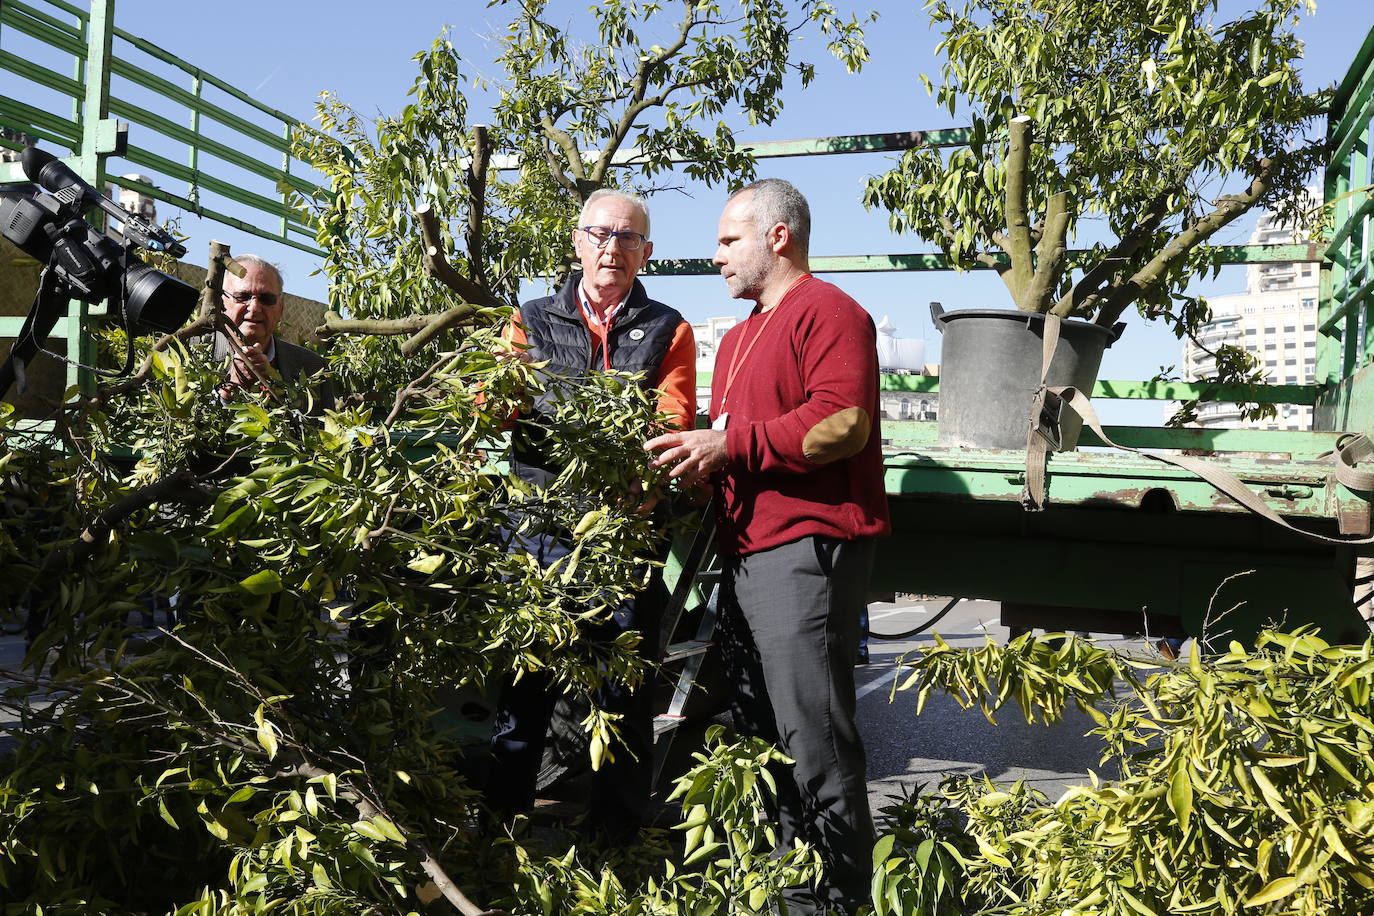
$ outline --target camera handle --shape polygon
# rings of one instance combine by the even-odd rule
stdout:
[[[25,367],[40,351],[62,314],[56,283],[49,279],[56,276],[49,267],[44,267],[33,307],[29,311],[19,335],[15,340],[8,357],[0,367],[0,399],[5,399],[12,385],[17,382],[21,391],[26,387]]]
[[[27,177],[55,195],[70,194],[84,203],[97,206],[108,215],[123,225],[125,238],[144,248],[169,254],[176,259],[186,255],[186,248],[168,232],[120,206],[100,193],[63,162],[52,154],[34,147],[28,147],[21,154],[22,167]]]

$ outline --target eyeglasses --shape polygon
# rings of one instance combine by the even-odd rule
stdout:
[[[577,227],[593,239],[598,248],[604,248],[613,238],[617,240],[622,250],[631,251],[637,250],[647,241],[647,237],[638,232],[627,230],[612,230],[608,228],[599,226]]]
[[[224,291],[224,296],[233,299],[236,303],[245,304],[255,297],[261,305],[269,308],[277,305],[280,298],[277,294],[269,292],[258,293],[246,291],[240,291],[232,292]]]

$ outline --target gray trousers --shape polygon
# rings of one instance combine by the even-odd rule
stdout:
[[[849,541],[813,536],[726,562],[720,636],[727,677],[735,687],[734,715],[738,730],[773,742],[797,764],[776,774],[781,844],[789,848],[796,837],[814,844],[826,862],[826,879],[818,890],[824,905],[848,914],[868,899],[874,829],[867,798],[865,754],[855,719],[856,702],[853,669],[860,637],[859,614],[865,603],[875,548],[872,538]],[[805,899],[789,900],[791,913],[807,911]]]

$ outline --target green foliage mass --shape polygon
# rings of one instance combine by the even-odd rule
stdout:
[[[939,84],[920,78],[943,107],[971,121],[972,143],[959,150],[913,149],[890,171],[869,181],[866,201],[890,209],[892,226],[935,242],[959,265],[992,267],[1001,275],[1017,308],[1112,323],[1133,304],[1147,317],[1170,321],[1181,335],[1209,319],[1205,306],[1181,293],[1190,280],[1210,267],[1206,245],[1216,232],[1256,206],[1277,210],[1287,218],[1303,209],[1302,187],[1320,158],[1317,116],[1323,100],[1304,94],[1295,65],[1303,51],[1291,28],[1303,0],[1269,0],[1242,8],[1207,0],[929,0],[924,4],[943,36],[939,49],[946,55]],[[1071,258],[1066,246],[1076,242],[1087,252]]]
[[[662,420],[641,380],[610,372],[570,381],[526,361],[499,340],[522,283],[566,268],[573,216],[594,187],[628,185],[646,191],[675,149],[689,153],[688,171],[712,181],[734,180],[750,170],[729,125],[772,121],[789,71],[809,81],[812,65],[792,59],[792,37],[809,28],[852,68],[863,63],[862,29],[821,0],[596,4],[587,33],[550,26],[543,1],[497,4],[510,16],[499,61],[507,75],[489,128],[470,124],[463,61],[444,36],[419,56],[411,104],[373,124],[326,96],[317,129],[299,134],[300,148],[329,179],[329,193],[311,201],[331,283],[330,370],[350,395],[338,410],[309,410],[310,384],[220,397],[224,371],[202,346],[159,340],[138,383],[69,395],[52,429],[36,431],[0,416],[0,603],[33,621],[33,641],[22,669],[5,673],[0,771],[0,914],[343,914],[476,913],[495,902],[513,912],[624,912],[622,898],[642,912],[765,912],[782,886],[814,875],[814,854],[800,848],[776,859],[762,811],[777,753],[756,743],[709,745],[681,789],[691,854],[604,868],[587,852],[514,841],[483,817],[451,719],[439,713],[445,694],[539,673],[573,696],[648,677],[632,632],[607,643],[586,632],[645,584],[660,536],[631,493],[664,491],[641,443]],[[566,392],[540,436],[564,471],[537,491],[505,470],[506,426],[545,385]],[[568,532],[574,552],[548,568],[506,545],[515,531]],[[593,766],[620,752],[616,717],[593,710],[586,720]],[[149,599],[176,597],[177,624],[146,631],[138,622]],[[420,208],[436,217],[437,237],[426,239]]]
[[[1057,721],[1070,701],[1091,715],[1105,744],[1103,769],[1113,776],[1072,788],[1054,803],[1021,783],[1007,788],[963,776],[890,812],[894,830],[878,844],[874,890],[879,913],[1098,914],[1359,914],[1374,908],[1374,722],[1369,715],[1374,679],[1374,638],[1356,646],[1331,646],[1310,632],[1263,633],[1252,652],[1236,644],[1213,658],[1198,653],[1167,667],[1114,654],[1067,637],[1029,638],[970,652],[939,645],[915,658],[902,689],[946,688],[964,705],[977,704],[989,715],[1013,700],[1028,717]],[[1115,689],[1125,693],[1119,703],[1100,702]]]
[[[458,305],[515,305],[522,281],[561,280],[571,266],[571,233],[584,200],[599,187],[624,187],[646,195],[678,185],[677,171],[710,184],[743,184],[755,174],[752,154],[736,146],[734,132],[738,124],[770,124],[782,111],[789,72],[804,86],[814,77],[814,62],[794,59],[794,42],[811,32],[851,72],[867,60],[861,20],[843,17],[828,0],[690,0],[598,3],[579,21],[556,20],[547,0],[492,3],[509,17],[496,59],[501,77],[477,76],[445,34],[415,58],[419,73],[402,112],[370,122],[329,93],[319,103],[317,129],[297,132],[296,151],[329,178],[329,196],[300,203],[318,220],[318,242],[327,250],[331,308],[351,319],[392,319],[435,314]],[[364,336],[350,341],[333,356],[335,368],[350,391],[369,391],[379,383],[398,384],[394,339]],[[413,211],[422,206],[438,216],[438,248],[472,287],[440,289],[425,269],[423,236]],[[476,89],[496,97],[489,116],[476,121],[469,96]]]
[[[4,703],[18,720],[0,791],[0,882],[10,899],[56,912],[165,912],[197,897],[224,903],[208,912],[335,912],[404,912],[434,855],[457,856],[471,843],[472,795],[456,768],[461,755],[434,718],[439,690],[484,682],[493,672],[546,671],[571,692],[587,694],[606,676],[627,684],[645,676],[631,639],[600,645],[582,637],[582,630],[642,586],[654,538],[648,521],[623,500],[632,479],[654,479],[644,465],[641,431],[655,420],[651,394],[610,373],[580,388],[567,408],[605,418],[595,427],[562,423],[565,473],[539,492],[493,467],[483,451],[542,377],[534,366],[500,353],[491,331],[473,334],[430,372],[422,398],[394,422],[374,422],[357,410],[308,421],[282,395],[219,402],[220,369],[200,349],[160,351],[147,386],[78,429],[87,451],[54,450],[29,472],[51,492],[8,491],[25,509],[5,519],[5,545],[29,564],[13,564],[8,597],[47,621]],[[578,529],[575,555],[547,570],[504,547],[510,531],[524,524]],[[169,632],[138,632],[137,613],[151,595],[178,596],[179,625]],[[36,456],[11,427],[4,430],[12,469]],[[616,723],[594,713],[592,727],[613,740]],[[129,453],[130,430],[144,431]]]

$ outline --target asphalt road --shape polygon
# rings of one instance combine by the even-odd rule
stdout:
[[[1069,785],[1085,782],[1090,768],[1108,776],[1099,767],[1101,742],[1087,734],[1094,725],[1088,717],[1073,711],[1059,726],[1027,725],[1017,706],[1006,707],[994,727],[977,708],[963,710],[948,696],[933,693],[918,717],[914,690],[890,695],[899,657],[918,648],[933,645],[935,632],[955,646],[981,646],[987,637],[1004,643],[1009,633],[998,621],[998,604],[985,601],[963,601],[929,631],[904,641],[870,641],[870,664],[856,668],[860,725],[867,749],[870,798],[875,812],[905,788],[923,785],[932,790],[944,776],[952,774],[985,774],[998,783],[1023,779],[1055,800]],[[870,630],[897,634],[911,629],[940,611],[948,599],[905,599],[893,604],[870,605]],[[1145,651],[1143,641],[1101,636],[1102,643]]]

